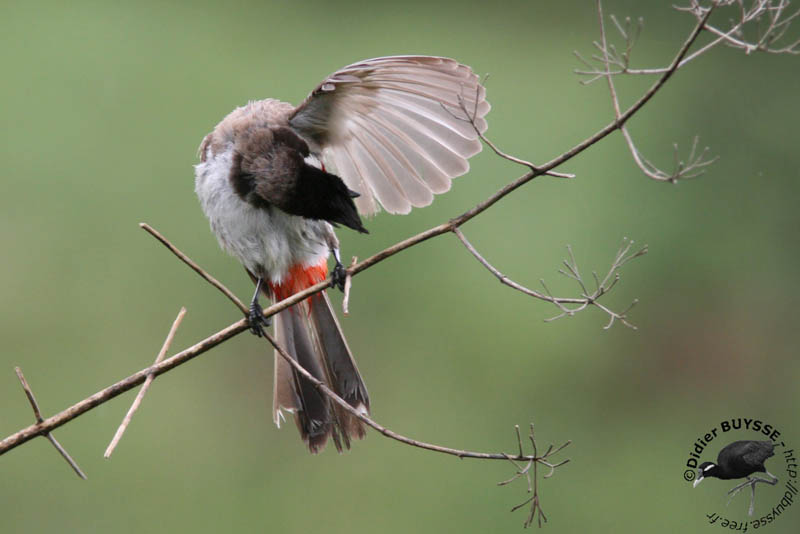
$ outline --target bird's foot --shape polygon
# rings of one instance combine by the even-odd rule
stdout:
[[[752,485],[754,483],[753,479],[752,479],[748,477],[746,481],[741,483],[733,488],[726,493],[731,496],[731,498],[734,496],[745,487]]]
[[[263,328],[271,326],[271,319],[263,317],[263,309],[256,298],[251,303],[248,318],[251,333],[252,333],[258,337],[266,337]]]
[[[729,498],[727,503],[729,504],[735,495],[744,488],[749,486],[751,490],[751,495],[750,504],[747,515],[752,516],[754,512],[755,488],[757,483],[763,483],[775,486],[778,482],[778,478],[768,472],[766,474],[772,478],[769,480],[754,476],[749,476],[746,481],[740,484],[728,491]]]
[[[748,510],[748,516],[752,516],[754,511],[755,489],[755,485],[759,482],[765,482],[769,483],[769,481],[755,477],[747,477],[746,481],[736,486],[727,492],[729,496],[726,506],[728,506],[735,495],[739,493],[743,489],[750,486],[751,492],[750,502]]]
[[[331,276],[332,282],[332,286],[339,288],[340,291],[344,291],[345,283],[347,276],[347,272],[341,262],[337,259]]]

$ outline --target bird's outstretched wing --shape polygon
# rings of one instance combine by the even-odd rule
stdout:
[[[408,213],[412,208],[431,204],[434,195],[450,189],[451,179],[468,172],[468,158],[482,150],[476,128],[482,133],[488,128],[484,118],[490,108],[477,75],[468,67],[448,58],[423,56],[395,56],[371,59],[350,65],[332,74],[316,88],[289,118],[289,125],[320,151],[325,165],[342,178],[349,188],[362,194],[355,202],[360,214],[375,214],[381,206],[390,213]]]

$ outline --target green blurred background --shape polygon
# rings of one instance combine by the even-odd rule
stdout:
[[[787,443],[800,447],[797,340],[798,184],[799,60],[719,48],[681,71],[629,126],[647,157],[669,168],[675,140],[685,149],[695,134],[721,158],[702,178],[675,186],[648,181],[634,165],[617,133],[562,167],[577,180],[538,179],[464,227],[464,232],[489,260],[514,279],[535,287],[542,277],[557,294],[576,295],[577,287],[556,273],[570,243],[584,272],[605,270],[624,235],[649,245],[651,253],[624,268],[623,280],[606,302],[618,309],[639,298],[631,318],[640,329],[602,329],[607,317],[596,310],[544,324],[558,310],[500,286],[450,235],[422,244],[357,277],[343,327],[369,386],[376,420],[417,439],[468,449],[511,452],[515,447],[513,425],[535,423],[541,444],[572,439],[568,464],[539,486],[552,532],[699,532],[708,530],[702,515],[714,511],[744,520],[747,494],[724,507],[729,482],[708,481],[693,491],[681,476],[693,440],[726,417],[757,417],[778,426]],[[219,250],[194,197],[192,167],[201,138],[235,105],[269,96],[298,103],[326,74],[352,61],[380,55],[416,53],[453,56],[490,76],[490,137],[506,151],[537,162],[551,159],[606,124],[612,116],[606,86],[579,86],[573,49],[588,54],[598,34],[596,14],[590,2],[232,2],[36,2],[4,2],[0,19],[2,193],[0,197],[0,337],[0,438],[30,424],[32,415],[12,369],[21,365],[47,416],[150,364],[180,306],[189,310],[173,348],[179,350],[240,318],[235,308],[136,226],[142,220],[153,225],[245,299],[253,289],[238,263]],[[511,475],[510,464],[455,459],[406,447],[372,433],[348,454],[307,455],[292,426],[279,431],[270,423],[272,351],[250,335],[242,335],[157,380],[110,461],[101,456],[135,394],[127,392],[55,432],[90,477],[81,482],[42,438],[0,457],[0,532],[518,532],[525,514],[507,511],[525,497],[523,483],[498,489],[494,483]],[[343,255],[362,257],[460,213],[523,172],[485,150],[446,196],[406,217],[379,216],[367,222],[370,236],[341,231]],[[692,25],[666,3],[608,2],[606,12],[646,17],[646,29],[633,55],[636,67],[665,66]],[[772,532],[797,532],[800,503],[769,526]],[[652,80],[628,79],[619,81],[622,98],[630,103]],[[757,514],[765,513],[780,490],[758,487]],[[780,458],[767,463],[780,476]]]

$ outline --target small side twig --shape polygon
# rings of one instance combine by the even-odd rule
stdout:
[[[468,109],[464,96],[458,93],[457,97],[460,109],[464,115],[463,117],[456,114],[444,104],[440,104],[442,108],[457,120],[470,123],[477,136],[498,156],[511,162],[528,168],[533,172],[538,172],[540,168],[531,162],[511,155],[503,151],[494,143],[488,139],[477,123],[478,115],[477,104],[479,100],[478,96],[481,86],[485,86],[488,77],[488,73],[476,89],[476,95],[474,99],[475,104],[472,110]],[[553,171],[544,171],[543,173],[552,177],[569,179],[575,178],[575,174]]]
[[[636,252],[629,254],[634,242],[625,238],[608,272],[602,280],[593,271],[596,287],[594,291],[589,291],[581,275],[571,247],[567,246],[569,258],[563,261],[567,270],[558,270],[561,274],[577,282],[582,292],[580,298],[570,297],[554,297],[544,281],[540,280],[545,292],[543,293],[533,290],[518,283],[506,276],[485,259],[469,241],[460,229],[456,227],[453,232],[472,255],[503,284],[534,298],[552,303],[560,310],[561,314],[544,320],[550,322],[566,316],[572,316],[590,306],[594,306],[609,315],[609,321],[604,329],[609,329],[615,321],[619,321],[630,328],[637,328],[627,320],[627,314],[638,301],[634,300],[625,311],[619,313],[598,302],[601,297],[609,293],[620,279],[619,270],[624,264],[633,259],[647,253],[648,249],[646,245]],[[578,304],[570,309],[564,304]]]
[[[155,375],[149,374],[116,432],[112,440],[108,446],[104,454],[104,458],[108,459],[112,454],[129,424],[134,414],[138,409],[144,396],[155,378]],[[158,364],[163,360],[186,313],[186,308],[182,306],[155,360],[154,365]]]
[[[36,421],[39,425],[44,422],[40,409],[33,393],[22,372],[20,367],[15,367],[15,371],[26,395],[33,410]],[[44,433],[44,435],[56,449],[72,468],[79,477],[86,481],[87,477],[74,460],[56,439],[51,432]]]
[[[143,222],[138,225],[153,236],[204,279],[219,290],[241,310],[243,314],[248,315],[249,309],[241,300],[221,283],[208,273],[201,268],[192,260],[178,249],[156,230],[146,223]]]
[[[344,295],[342,305],[343,309],[343,313],[345,316],[349,315],[349,300],[352,283],[352,276],[351,272],[353,268],[354,268],[358,261],[357,256],[353,256],[351,263],[347,271],[343,289]]]

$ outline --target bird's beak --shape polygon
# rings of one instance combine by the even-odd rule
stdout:
[[[704,478],[702,475],[699,475],[697,479],[695,480],[693,484],[693,488],[696,488],[699,484]]]

